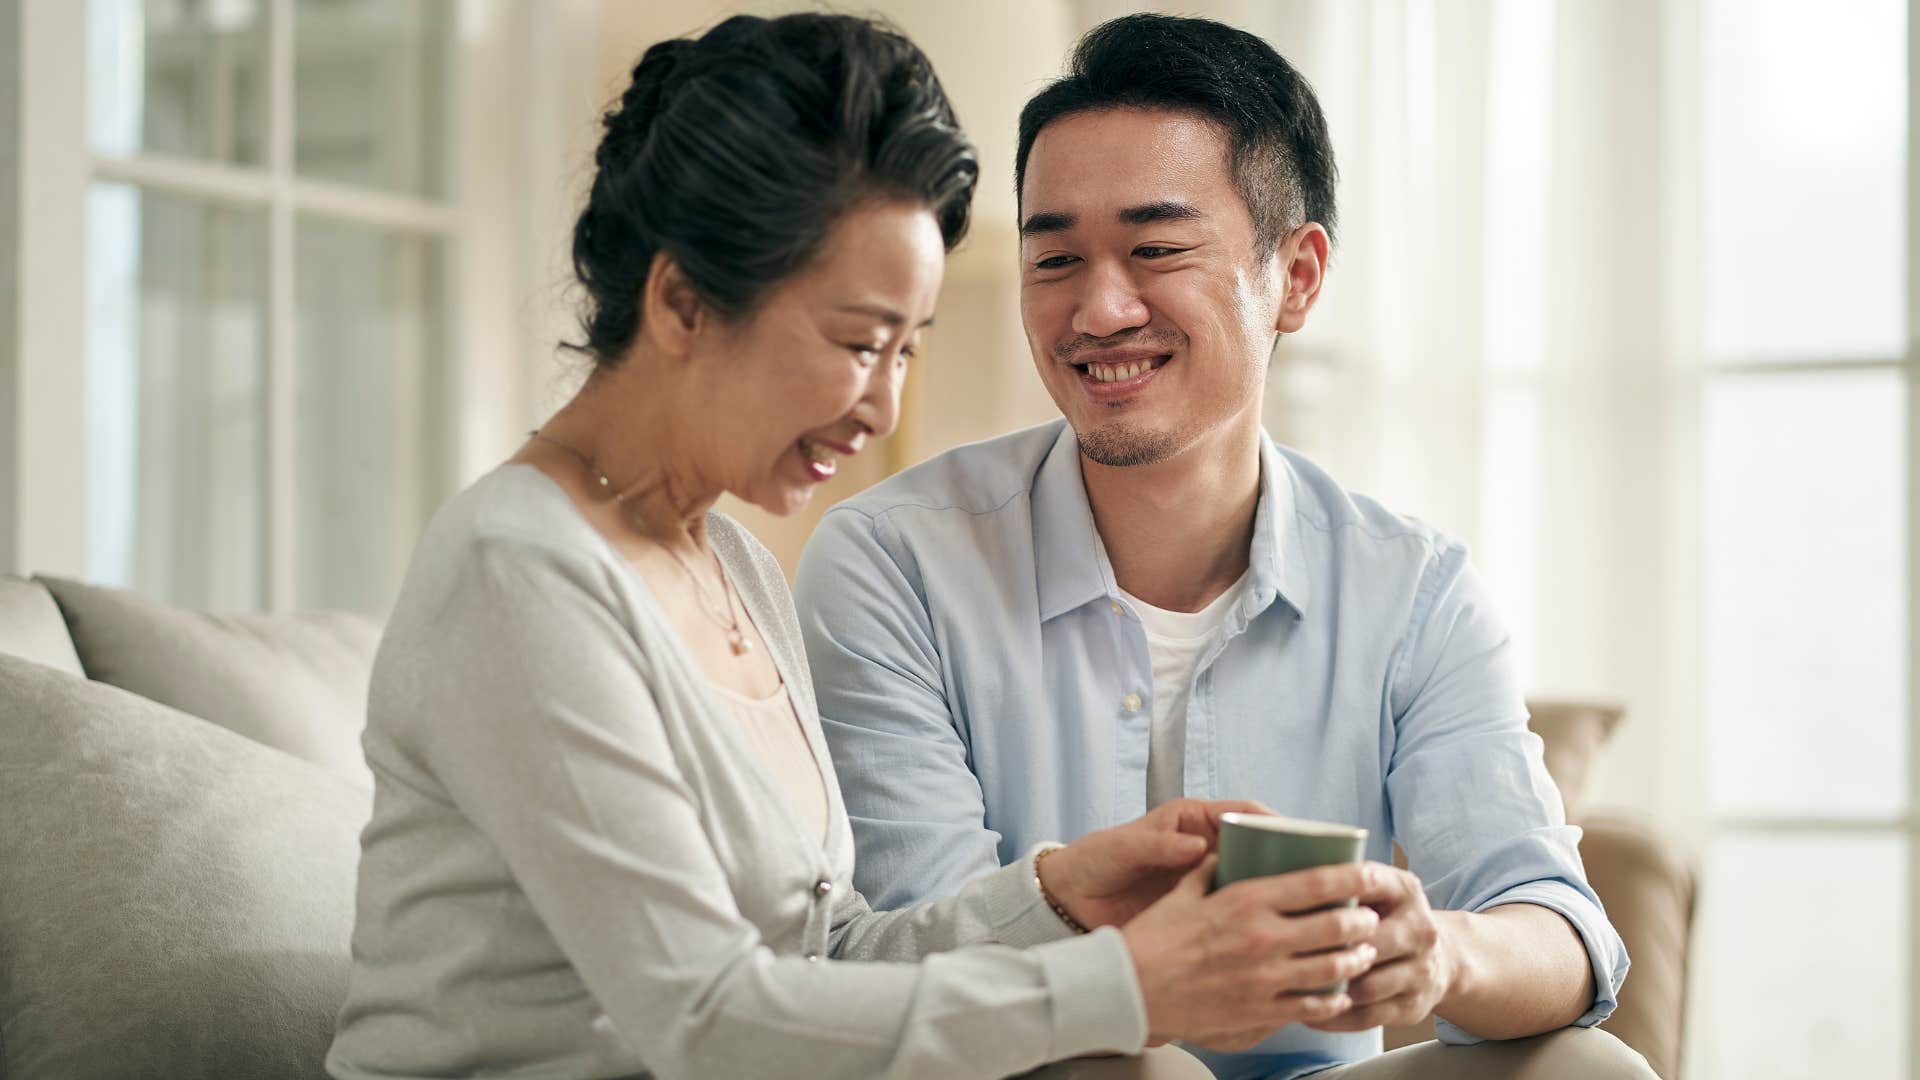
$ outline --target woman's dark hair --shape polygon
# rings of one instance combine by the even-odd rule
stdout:
[[[1270,256],[1282,236],[1309,221],[1320,223],[1332,238],[1336,225],[1334,154],[1323,113],[1309,83],[1265,41],[1248,32],[1207,19],[1135,13],[1105,22],[1083,36],[1074,50],[1066,74],[1031,98],[1020,115],[1014,188],[1018,201],[1030,150],[1044,125],[1072,114],[1114,107],[1158,108],[1195,113],[1219,125],[1229,138],[1231,178],[1254,219],[1257,252]]]
[[[773,286],[810,262],[843,212],[866,199],[898,197],[922,202],[935,215],[949,252],[965,234],[978,168],[976,157],[925,55],[899,32],[871,20],[832,14],[795,14],[772,19],[735,15],[698,38],[663,41],[645,51],[619,104],[605,114],[591,194],[574,230],[572,258],[589,300],[582,318],[585,341],[571,345],[604,366],[619,362],[639,331],[641,292],[656,252],[668,252],[703,301],[726,319],[748,316]]]

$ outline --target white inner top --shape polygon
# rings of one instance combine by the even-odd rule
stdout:
[[[1251,580],[1249,571],[1199,612],[1189,613],[1157,608],[1121,590],[1120,595],[1140,618],[1147,637],[1151,659],[1153,712],[1150,730],[1146,805],[1151,808],[1184,795],[1184,757],[1188,708],[1197,670]]]

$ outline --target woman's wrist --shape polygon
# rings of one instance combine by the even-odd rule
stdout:
[[[1049,863],[1050,858],[1065,850],[1064,846],[1044,847],[1035,853],[1034,860],[1035,883],[1043,899],[1052,909],[1062,922],[1076,933],[1089,933],[1089,928],[1071,913],[1065,901],[1066,890],[1061,887],[1061,865]]]

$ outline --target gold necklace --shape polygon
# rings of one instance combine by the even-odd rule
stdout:
[[[744,635],[735,612],[734,602],[737,598],[737,590],[732,590],[730,580],[716,552],[712,554],[722,587],[719,607],[724,614],[716,616],[711,595],[690,564],[669,545],[657,542],[684,572],[694,587],[702,614],[726,631],[732,654],[738,658],[751,652],[754,644]],[[543,441],[568,453],[580,461],[601,489],[607,492],[623,513],[628,511],[625,501],[626,489],[613,489],[610,478],[599,469],[592,458],[569,444],[547,435],[537,429],[529,432],[530,437]]]

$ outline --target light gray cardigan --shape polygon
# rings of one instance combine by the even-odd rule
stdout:
[[[1004,1076],[1062,1057],[1103,1050],[1139,1051],[1147,1029],[1130,958],[1116,930],[1071,937],[1037,892],[1030,857],[980,879],[946,901],[877,914],[852,889],[853,844],[831,759],[823,743],[793,608],[777,563],[750,535],[722,514],[710,517],[709,536],[788,684],[830,793],[829,842],[806,834],[636,575],[543,473],[521,464],[494,470],[441,510],[420,542],[375,662],[364,748],[377,783],[372,819],[363,834],[351,985],[327,1064],[338,1078],[492,1075],[535,1077]]]

